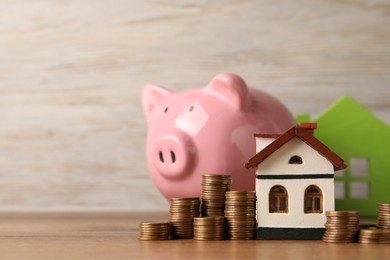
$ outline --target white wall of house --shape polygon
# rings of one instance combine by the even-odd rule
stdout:
[[[259,164],[257,170],[257,174],[267,175],[290,174],[312,174],[321,173],[334,174],[334,168],[333,164],[315,150],[308,145],[299,138],[295,137],[285,144]],[[289,159],[295,155],[300,156],[303,160],[303,164],[289,164]],[[266,140],[257,140],[259,149],[260,145],[273,139],[267,138],[261,138]],[[256,138],[260,139],[261,137]]]
[[[314,227],[312,228],[324,227],[326,220],[325,211],[334,210],[334,178],[329,179],[285,179],[281,180],[257,179],[256,182],[257,204],[257,217],[258,227],[268,227],[307,228]],[[288,213],[269,213],[269,192],[274,185],[281,185],[285,187],[288,192]],[[323,196],[323,213],[318,213],[304,214],[304,197],[305,189],[311,185],[316,185],[321,189]]]
[[[258,152],[262,150],[267,146],[274,141],[275,141],[275,138],[258,137],[256,137],[256,151]]]

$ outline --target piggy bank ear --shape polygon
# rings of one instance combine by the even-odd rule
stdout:
[[[240,110],[245,110],[249,105],[249,98],[248,89],[246,84],[242,78],[237,75],[228,73],[218,75],[210,81],[210,83],[206,86],[205,90],[205,94],[212,95],[234,107],[235,109]]]
[[[141,99],[142,107],[144,115],[146,121],[149,122],[150,117],[156,105],[163,99],[168,96],[172,94],[172,91],[161,86],[155,85],[145,85],[142,91],[142,95]]]

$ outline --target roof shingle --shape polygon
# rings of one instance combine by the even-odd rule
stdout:
[[[251,168],[256,167],[269,156],[293,138],[296,137],[300,138],[301,140],[314,149],[318,152],[334,165],[334,171],[340,170],[346,168],[346,163],[345,165],[344,160],[331,150],[325,145],[316,138],[314,137],[312,131],[316,128],[316,124],[308,123],[303,124],[299,124],[293,127],[283,134],[281,135],[264,135],[258,134],[254,135],[257,137],[272,138],[277,138],[273,142],[260,151],[248,161],[245,165],[247,169]]]

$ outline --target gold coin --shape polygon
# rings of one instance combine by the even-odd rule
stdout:
[[[141,221],[139,225],[143,227],[165,227],[169,226],[169,222],[161,222],[147,221],[143,221],[142,223]]]
[[[356,211],[326,211],[326,216],[357,216],[358,214],[358,212]]]
[[[169,222],[156,222],[144,221],[139,224],[140,233],[139,240],[143,241],[160,240],[168,240],[171,234],[171,226]]]

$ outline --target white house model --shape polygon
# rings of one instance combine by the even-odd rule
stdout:
[[[257,167],[256,176],[257,211],[257,239],[321,239],[325,231],[324,225],[326,221],[325,212],[334,210],[334,172],[346,168],[343,160],[317,139],[313,136],[313,132],[317,127],[317,123],[301,123],[281,135],[273,135],[255,134],[256,140],[256,155],[249,160],[244,167],[249,168]]]

